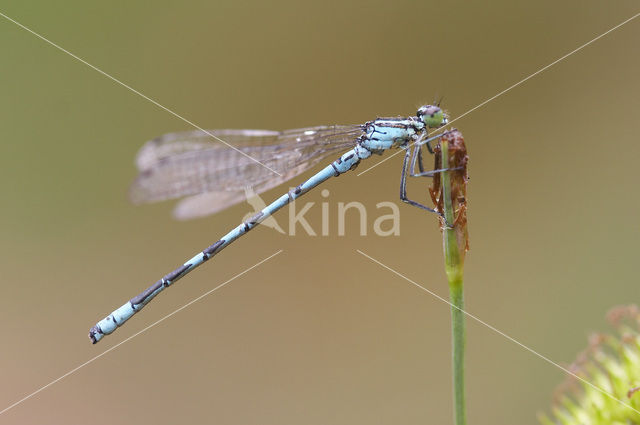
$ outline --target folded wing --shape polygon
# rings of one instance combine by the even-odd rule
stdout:
[[[148,142],[140,150],[136,158],[136,163],[140,173],[130,189],[131,200],[136,203],[153,202],[190,196],[178,204],[175,213],[178,218],[187,219],[211,214],[242,201],[245,187],[252,187],[258,194],[281,184],[315,165],[328,155],[354,146],[357,138],[363,133],[359,125],[344,126],[327,126],[298,129],[279,132],[264,130],[223,130],[195,131],[169,134]],[[227,145],[216,141],[211,134],[225,141]],[[270,170],[277,170],[280,176]]]

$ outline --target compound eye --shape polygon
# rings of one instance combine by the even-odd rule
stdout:
[[[437,113],[442,112],[440,108],[438,106],[430,105],[426,105],[419,108],[418,111],[417,115],[420,116],[424,116],[433,118]]]
[[[439,127],[446,123],[446,119],[443,112],[440,107],[432,105],[426,105],[419,108],[417,115],[428,127],[433,128]]]

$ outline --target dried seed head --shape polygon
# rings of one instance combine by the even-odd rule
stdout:
[[[468,179],[467,167],[468,157],[463,136],[456,128],[444,133],[435,147],[435,169],[441,169],[448,168],[451,198],[454,215],[452,222],[447,223],[441,216],[441,230],[449,224],[455,231],[461,257],[463,260],[465,252],[469,250],[469,242],[467,226],[467,196],[466,192]],[[440,214],[445,215],[443,190],[441,173],[434,175],[432,187],[428,188],[435,208]],[[442,149],[445,145],[447,150],[447,164],[442,164]]]

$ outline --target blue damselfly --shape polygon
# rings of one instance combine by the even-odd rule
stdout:
[[[427,105],[419,108],[415,116],[377,119],[361,125],[332,125],[282,131],[254,130],[222,130],[198,131],[169,134],[148,142],[142,147],[135,161],[140,172],[130,191],[133,202],[151,202],[184,197],[174,211],[177,218],[186,219],[212,214],[244,200],[244,188],[251,187],[258,194],[275,187],[311,168],[329,155],[345,149],[349,150],[309,179],[276,200],[176,269],[162,278],[99,322],[90,330],[89,335],[94,344],[115,330],[153,299],[160,292],[215,255],[275,212],[326,180],[353,169],[364,159],[392,148],[406,149],[401,176],[400,197],[402,201],[427,211],[436,212],[431,208],[406,197],[406,176],[432,176],[445,169],[425,171],[422,162],[422,146],[432,152],[431,142],[438,137],[428,138],[428,130],[448,124],[446,115],[439,106]],[[213,138],[223,139],[233,147],[216,143]],[[414,170],[418,162],[419,171]]]

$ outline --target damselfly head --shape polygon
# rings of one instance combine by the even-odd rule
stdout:
[[[424,105],[419,108],[417,112],[417,116],[427,127],[432,128],[437,128],[447,124],[448,122],[447,117],[443,110],[439,106],[431,105]]]

